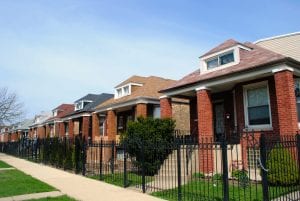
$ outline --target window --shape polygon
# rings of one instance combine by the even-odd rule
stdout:
[[[271,120],[270,109],[269,98],[268,87],[266,82],[260,82],[262,83],[258,83],[250,85],[244,87],[244,94],[245,110],[245,114],[246,126],[252,127],[259,126],[271,126]]]
[[[160,106],[154,106],[153,111],[153,118],[160,118]]]
[[[300,120],[300,79],[298,78],[299,79],[295,79],[295,91],[296,101],[297,109],[298,119],[298,123]]]
[[[100,116],[99,118],[99,122],[100,136],[104,136],[105,134],[105,129],[106,117],[104,116]]]
[[[210,69],[212,69],[229,63],[234,62],[234,55],[233,51],[229,52],[228,52],[224,54],[218,55],[218,56],[211,59],[208,59],[206,62],[208,71]]]
[[[68,123],[65,123],[65,135],[67,136],[69,132],[69,128]]]
[[[123,88],[124,92],[124,95],[128,95],[129,93],[129,86],[127,86]]]
[[[255,169],[259,167],[259,165],[258,161],[260,158],[260,150],[256,148],[249,148],[248,151],[248,167],[251,169]]]
[[[122,96],[122,88],[118,89],[117,90],[117,96],[120,97]]]

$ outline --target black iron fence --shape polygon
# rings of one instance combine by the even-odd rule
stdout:
[[[137,141],[136,146],[131,146],[110,141],[102,141],[95,143],[86,143],[79,138],[71,139],[52,138],[40,140],[23,140],[19,142],[0,143],[0,151],[19,157],[83,174],[91,178],[100,180],[127,188],[131,188],[169,200],[200,200],[251,201],[262,200],[266,201],[273,200],[300,200],[300,135],[280,137],[273,137],[262,135],[248,134],[240,137],[239,143],[231,144],[224,140],[217,142],[210,138],[203,138],[196,141],[189,137],[166,144],[157,143],[145,144],[141,141]]]

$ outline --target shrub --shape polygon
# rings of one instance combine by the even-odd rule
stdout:
[[[200,173],[195,173],[193,174],[193,178],[198,179],[204,179],[205,177],[205,175],[203,173],[199,172]]]
[[[276,145],[271,151],[268,156],[267,163],[267,169],[269,169],[268,174],[268,180],[270,184],[275,185],[287,186],[296,184],[299,180],[299,176],[298,169],[300,167],[297,167],[296,162],[293,158],[290,152],[284,148],[280,145]]]
[[[127,150],[131,157],[136,157],[136,164],[139,169],[143,168],[142,167],[142,160],[144,156],[144,161],[145,173],[148,175],[154,175],[158,170],[163,162],[171,151],[172,150],[167,148],[172,144],[173,140],[173,135],[175,126],[175,122],[171,119],[162,119],[144,118],[140,117],[134,122],[128,122],[127,129],[125,133],[121,134],[121,144],[126,146]],[[145,150],[142,152],[141,150]]]
[[[248,174],[246,170],[233,170],[232,173],[232,177],[236,178],[237,179],[238,179],[240,186],[245,188],[246,187],[249,185],[249,179]]]
[[[223,175],[219,173],[217,173],[213,175],[212,179],[215,180],[222,180]]]

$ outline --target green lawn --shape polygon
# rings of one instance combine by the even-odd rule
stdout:
[[[124,187],[124,174],[122,173],[116,173],[114,174],[107,174],[102,176],[102,181],[112,184],[117,186]],[[141,175],[138,175],[134,173],[128,173],[127,176],[127,186],[131,186],[140,185],[142,184],[142,179]],[[146,177],[146,183],[152,181],[153,179],[153,177],[147,176]],[[95,175],[91,176],[88,177],[99,180],[99,175],[95,176]]]
[[[182,186],[182,200],[191,200],[220,201],[224,199],[222,199],[223,189],[222,182],[220,181],[210,182],[202,180],[194,180],[185,185]],[[252,184],[245,188],[243,188],[237,184],[230,184],[229,189],[230,201],[257,201],[262,200],[263,196],[262,186],[260,184],[256,185]],[[280,188],[271,187],[269,188],[270,194],[270,199],[278,197],[294,190],[300,189],[298,185],[293,187],[278,187]],[[173,189],[167,190],[151,193],[153,195],[164,199],[178,201],[177,191],[178,193],[177,188]]]
[[[0,197],[6,197],[16,195],[28,194],[32,193],[47,192],[57,190],[47,184],[40,181],[34,178],[29,175],[27,175],[22,172],[18,170],[2,170],[4,171],[0,171]]]
[[[76,201],[76,200],[65,195],[57,197],[50,197],[38,199],[34,199],[28,200],[26,201]]]
[[[4,162],[0,160],[0,168],[10,168],[13,167]]]

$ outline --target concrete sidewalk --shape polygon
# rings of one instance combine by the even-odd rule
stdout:
[[[88,178],[70,173],[43,165],[30,162],[26,160],[17,158],[4,154],[0,153],[0,160],[1,160],[30,175],[40,180],[45,182],[54,187],[58,189],[64,194],[66,194],[76,199],[84,201],[162,201],[162,199],[156,198],[149,195],[140,193],[129,189],[126,189]]]

